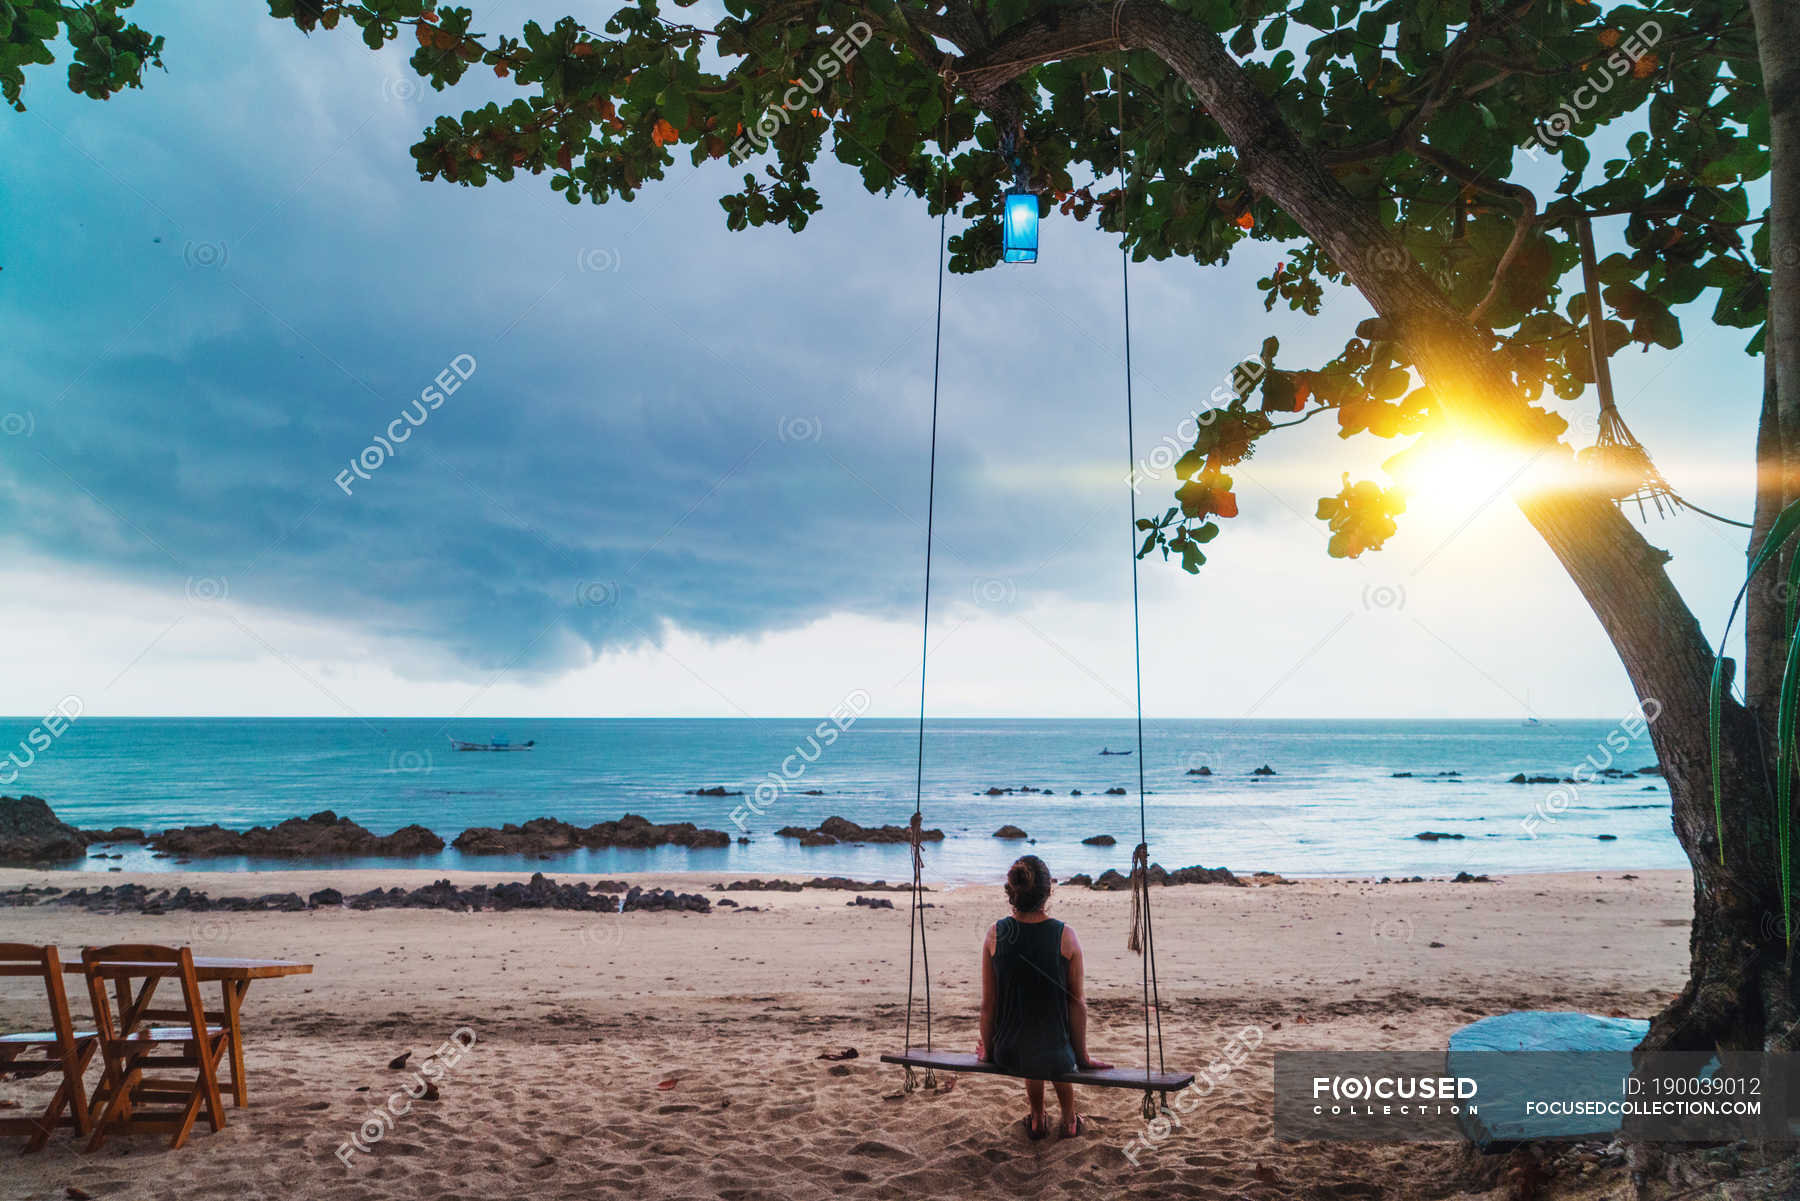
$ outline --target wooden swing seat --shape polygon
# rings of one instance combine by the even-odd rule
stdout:
[[[1078,1070],[1046,1079],[1087,1086],[1173,1092],[1189,1087],[1195,1079],[1192,1073],[1168,1072],[1146,1072],[1141,1068],[1113,1067],[1099,1070]],[[942,1071],[1026,1078],[1000,1068],[990,1062],[977,1060],[973,1053],[943,1051],[912,1048],[903,1054],[884,1054],[879,1057],[882,1062]]]

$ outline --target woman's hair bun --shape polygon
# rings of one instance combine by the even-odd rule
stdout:
[[[1014,862],[1008,870],[1005,891],[1009,902],[1018,912],[1031,913],[1040,910],[1048,900],[1052,887],[1052,879],[1049,869],[1042,859],[1035,855],[1025,855]]]

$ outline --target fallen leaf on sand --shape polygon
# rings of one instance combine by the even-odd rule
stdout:
[[[859,1058],[859,1051],[853,1047],[847,1047],[840,1051],[832,1052],[821,1052],[816,1058],[821,1060],[840,1061]]]
[[[388,1065],[389,1070],[404,1070],[412,1052],[409,1050],[391,1060]]]
[[[67,1186],[65,1189],[65,1196],[71,1201],[90,1201],[91,1195],[82,1189],[76,1186]]]
[[[1295,1024],[1309,1024],[1309,1022],[1305,1015],[1296,1015],[1293,1020],[1294,1020]]]
[[[427,1101],[435,1101],[439,1099],[440,1093],[436,1084],[432,1082],[426,1082],[425,1088],[422,1095],[421,1099]]]
[[[1274,1169],[1262,1164],[1257,1164],[1253,1170],[1254,1177],[1260,1182],[1274,1184],[1280,1180]]]
[[[675,1078],[669,1078],[658,1082],[656,1088],[666,1090],[675,1088],[678,1082]]]

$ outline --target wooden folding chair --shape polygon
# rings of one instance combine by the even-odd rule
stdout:
[[[92,1101],[93,1127],[88,1150],[101,1147],[110,1129],[172,1133],[170,1149],[179,1149],[185,1142],[204,1104],[212,1131],[223,1129],[226,1120],[218,1084],[219,1064],[230,1043],[226,1027],[208,1024],[190,949],[145,945],[117,945],[83,950],[84,969],[99,1028],[99,1046],[106,1068]],[[158,984],[167,979],[180,991],[180,1008],[158,1008],[153,1004]],[[146,1069],[192,1072],[191,1078],[147,1077]],[[148,1023],[171,1021],[178,1024],[157,1027]]]
[[[31,1077],[59,1074],[61,1083],[40,1117],[0,1117],[0,1134],[28,1134],[22,1153],[41,1150],[57,1126],[71,1126],[82,1135],[90,1130],[88,1100],[83,1078],[98,1045],[96,1031],[75,1029],[64,986],[62,966],[56,947],[0,943],[0,977],[38,977],[43,980],[50,1009],[51,1031],[0,1035],[0,1076]],[[39,1058],[24,1058],[30,1052],[42,1052]]]

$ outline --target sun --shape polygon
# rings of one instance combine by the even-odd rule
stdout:
[[[1544,487],[1552,459],[1540,450],[1473,435],[1439,435],[1429,436],[1387,461],[1385,468],[1410,504],[1422,507],[1467,507],[1485,504],[1504,495],[1517,495]]]

